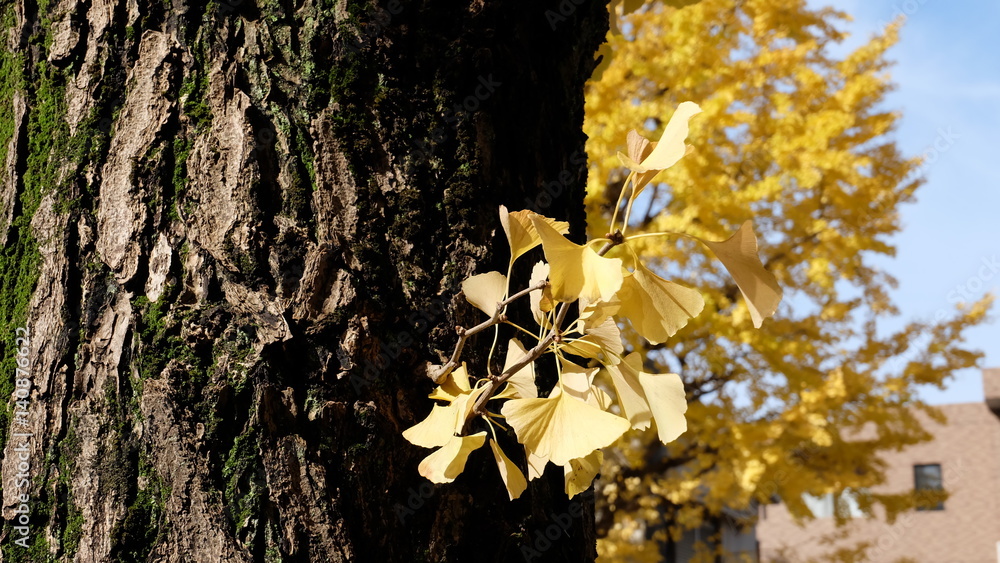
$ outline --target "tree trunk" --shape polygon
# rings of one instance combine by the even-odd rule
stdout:
[[[497,205],[540,210],[570,222],[578,239],[584,229],[583,83],[594,66],[593,54],[607,27],[606,7],[600,2],[405,1],[240,0],[218,3],[148,0],[30,1],[2,2],[4,42],[0,121],[2,279],[3,393],[13,398],[3,413],[3,561],[586,561],[595,558],[591,495],[569,504],[562,491],[562,473],[551,469],[517,501],[509,502],[491,456],[478,451],[456,483],[435,487],[417,474],[417,463],[430,452],[404,442],[399,433],[430,411],[426,362],[441,362],[455,344],[455,327],[480,320],[458,293],[464,277],[506,264],[507,252],[497,217]],[[482,362],[492,335],[469,342],[467,357]]]

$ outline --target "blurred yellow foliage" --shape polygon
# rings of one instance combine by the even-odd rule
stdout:
[[[917,384],[942,385],[953,371],[975,365],[979,356],[960,347],[963,330],[984,320],[988,300],[892,332],[877,328],[880,321],[897,313],[888,293],[896,282],[876,266],[876,258],[895,254],[891,237],[901,229],[900,206],[912,200],[922,181],[915,174],[920,161],[902,155],[890,135],[899,117],[882,102],[891,85],[885,52],[897,41],[898,23],[841,59],[828,50],[844,38],[838,28],[850,17],[831,9],[813,9],[801,0],[702,0],[698,2],[632,2],[613,19],[620,32],[607,36],[613,56],[588,88],[585,128],[590,156],[588,208],[592,237],[606,233],[628,171],[618,155],[631,128],[644,123],[643,137],[656,139],[681,101],[697,100],[703,112],[691,121],[687,143],[696,149],[645,187],[631,214],[630,230],[682,232],[708,240],[723,240],[751,217],[761,248],[761,260],[785,290],[786,302],[758,331],[748,327],[751,313],[737,286],[701,244],[688,239],[636,239],[631,247],[655,273],[699,290],[705,299],[704,311],[663,343],[651,344],[629,328],[624,334],[632,350],[645,353],[648,372],[681,374],[689,401],[687,433],[664,447],[653,430],[631,435],[605,456],[598,507],[599,554],[607,561],[658,561],[665,541],[734,513],[755,514],[754,506],[779,497],[797,517],[810,517],[801,495],[868,489],[881,482],[883,468],[877,454],[928,438],[912,415],[915,408],[933,412],[916,395]],[[914,505],[909,497],[871,494],[860,499],[861,508],[881,504],[891,516]]]

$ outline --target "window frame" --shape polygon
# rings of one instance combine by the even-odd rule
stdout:
[[[944,491],[943,482],[943,468],[941,463],[922,463],[913,465],[914,487],[915,494],[919,496],[922,491]],[[917,504],[916,511],[943,511],[945,509],[943,500],[932,506]],[[937,468],[937,474],[936,479],[932,476],[926,473],[927,468]]]

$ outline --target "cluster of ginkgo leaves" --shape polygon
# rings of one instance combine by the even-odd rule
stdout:
[[[419,473],[434,483],[450,483],[463,471],[470,454],[488,442],[512,501],[527,489],[527,480],[539,477],[549,462],[564,468],[566,494],[571,497],[589,488],[603,463],[602,451],[630,429],[645,429],[655,422],[659,439],[666,444],[686,431],[684,386],[679,375],[646,373],[640,353],[625,354],[618,322],[628,321],[636,332],[653,344],[664,342],[703,310],[704,301],[700,291],[666,280],[649,269],[629,243],[637,238],[679,236],[696,239],[708,247],[731,274],[742,293],[755,327],[776,311],[782,292],[757,255],[757,241],[748,221],[728,240],[717,242],[672,232],[626,234],[632,205],[654,175],[678,162],[691,148],[685,145],[690,118],[702,110],[693,102],[680,104],[657,143],[651,142],[633,130],[627,137],[627,154],[618,153],[623,166],[630,170],[617,205],[608,236],[577,245],[566,238],[569,225],[527,210],[511,212],[501,206],[500,218],[511,252],[507,276],[495,271],[469,277],[462,286],[466,299],[489,317],[479,325],[460,332],[452,359],[431,374],[439,386],[428,396],[436,402],[427,418],[402,433],[414,445],[436,449],[419,464]],[[494,327],[494,348],[499,324],[509,324],[532,345],[529,349],[517,337],[509,340],[503,372],[489,373],[489,359],[481,377],[472,377],[460,357],[467,338]],[[511,294],[510,274],[515,261],[540,244],[546,260],[535,264],[527,287]],[[506,429],[501,420],[512,428],[525,453],[527,477],[498,444],[496,428]],[[557,383],[542,397],[535,380],[535,362],[551,353],[558,377]],[[526,296],[537,328],[529,329],[513,324],[505,314],[512,303]],[[594,383],[603,370],[615,397]],[[478,416],[489,430],[470,434],[467,430]],[[577,303],[578,318],[566,322],[572,304]],[[626,191],[628,196],[620,223],[617,216]],[[494,402],[503,402],[499,409],[489,410]]]

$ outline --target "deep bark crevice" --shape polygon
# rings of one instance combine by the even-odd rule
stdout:
[[[29,552],[3,544],[4,560],[156,561],[512,561],[539,547],[536,536],[564,514],[580,514],[534,560],[583,562],[595,558],[592,497],[567,501],[560,468],[551,468],[517,501],[509,502],[491,455],[473,454],[464,474],[450,485],[433,486],[417,474],[417,463],[430,452],[406,443],[399,434],[429,412],[427,362],[440,362],[454,347],[456,325],[473,325],[480,316],[459,294],[461,282],[473,273],[506,268],[506,250],[496,208],[530,208],[570,222],[576,238],[584,231],[583,85],[608,22],[604,5],[586,2],[554,29],[544,15],[557,4],[419,2],[375,3],[340,0],[182,2],[93,0],[73,7],[74,32],[45,37],[59,1],[39,15],[33,2],[14,2],[26,17],[20,21],[29,110],[18,129],[11,190],[29,197],[39,171],[54,172],[60,205],[41,205],[29,228],[44,247],[28,320],[48,347],[36,359],[37,384],[52,394],[33,402],[31,419],[37,428],[34,529],[48,531]],[[79,127],[44,155],[27,142],[39,126],[61,128],[71,120]],[[470,341],[465,358],[481,376],[492,334]],[[10,227],[7,246],[21,244],[22,230]],[[507,452],[518,452],[513,435],[499,438]],[[8,451],[3,460],[5,484],[14,467]],[[531,263],[516,267],[515,278],[527,279]],[[14,197],[14,217],[30,213]],[[50,52],[65,53],[54,66],[45,62]],[[11,494],[5,489],[5,517],[11,517]],[[543,187],[558,178],[558,194]],[[17,264],[31,263],[27,248]]]

